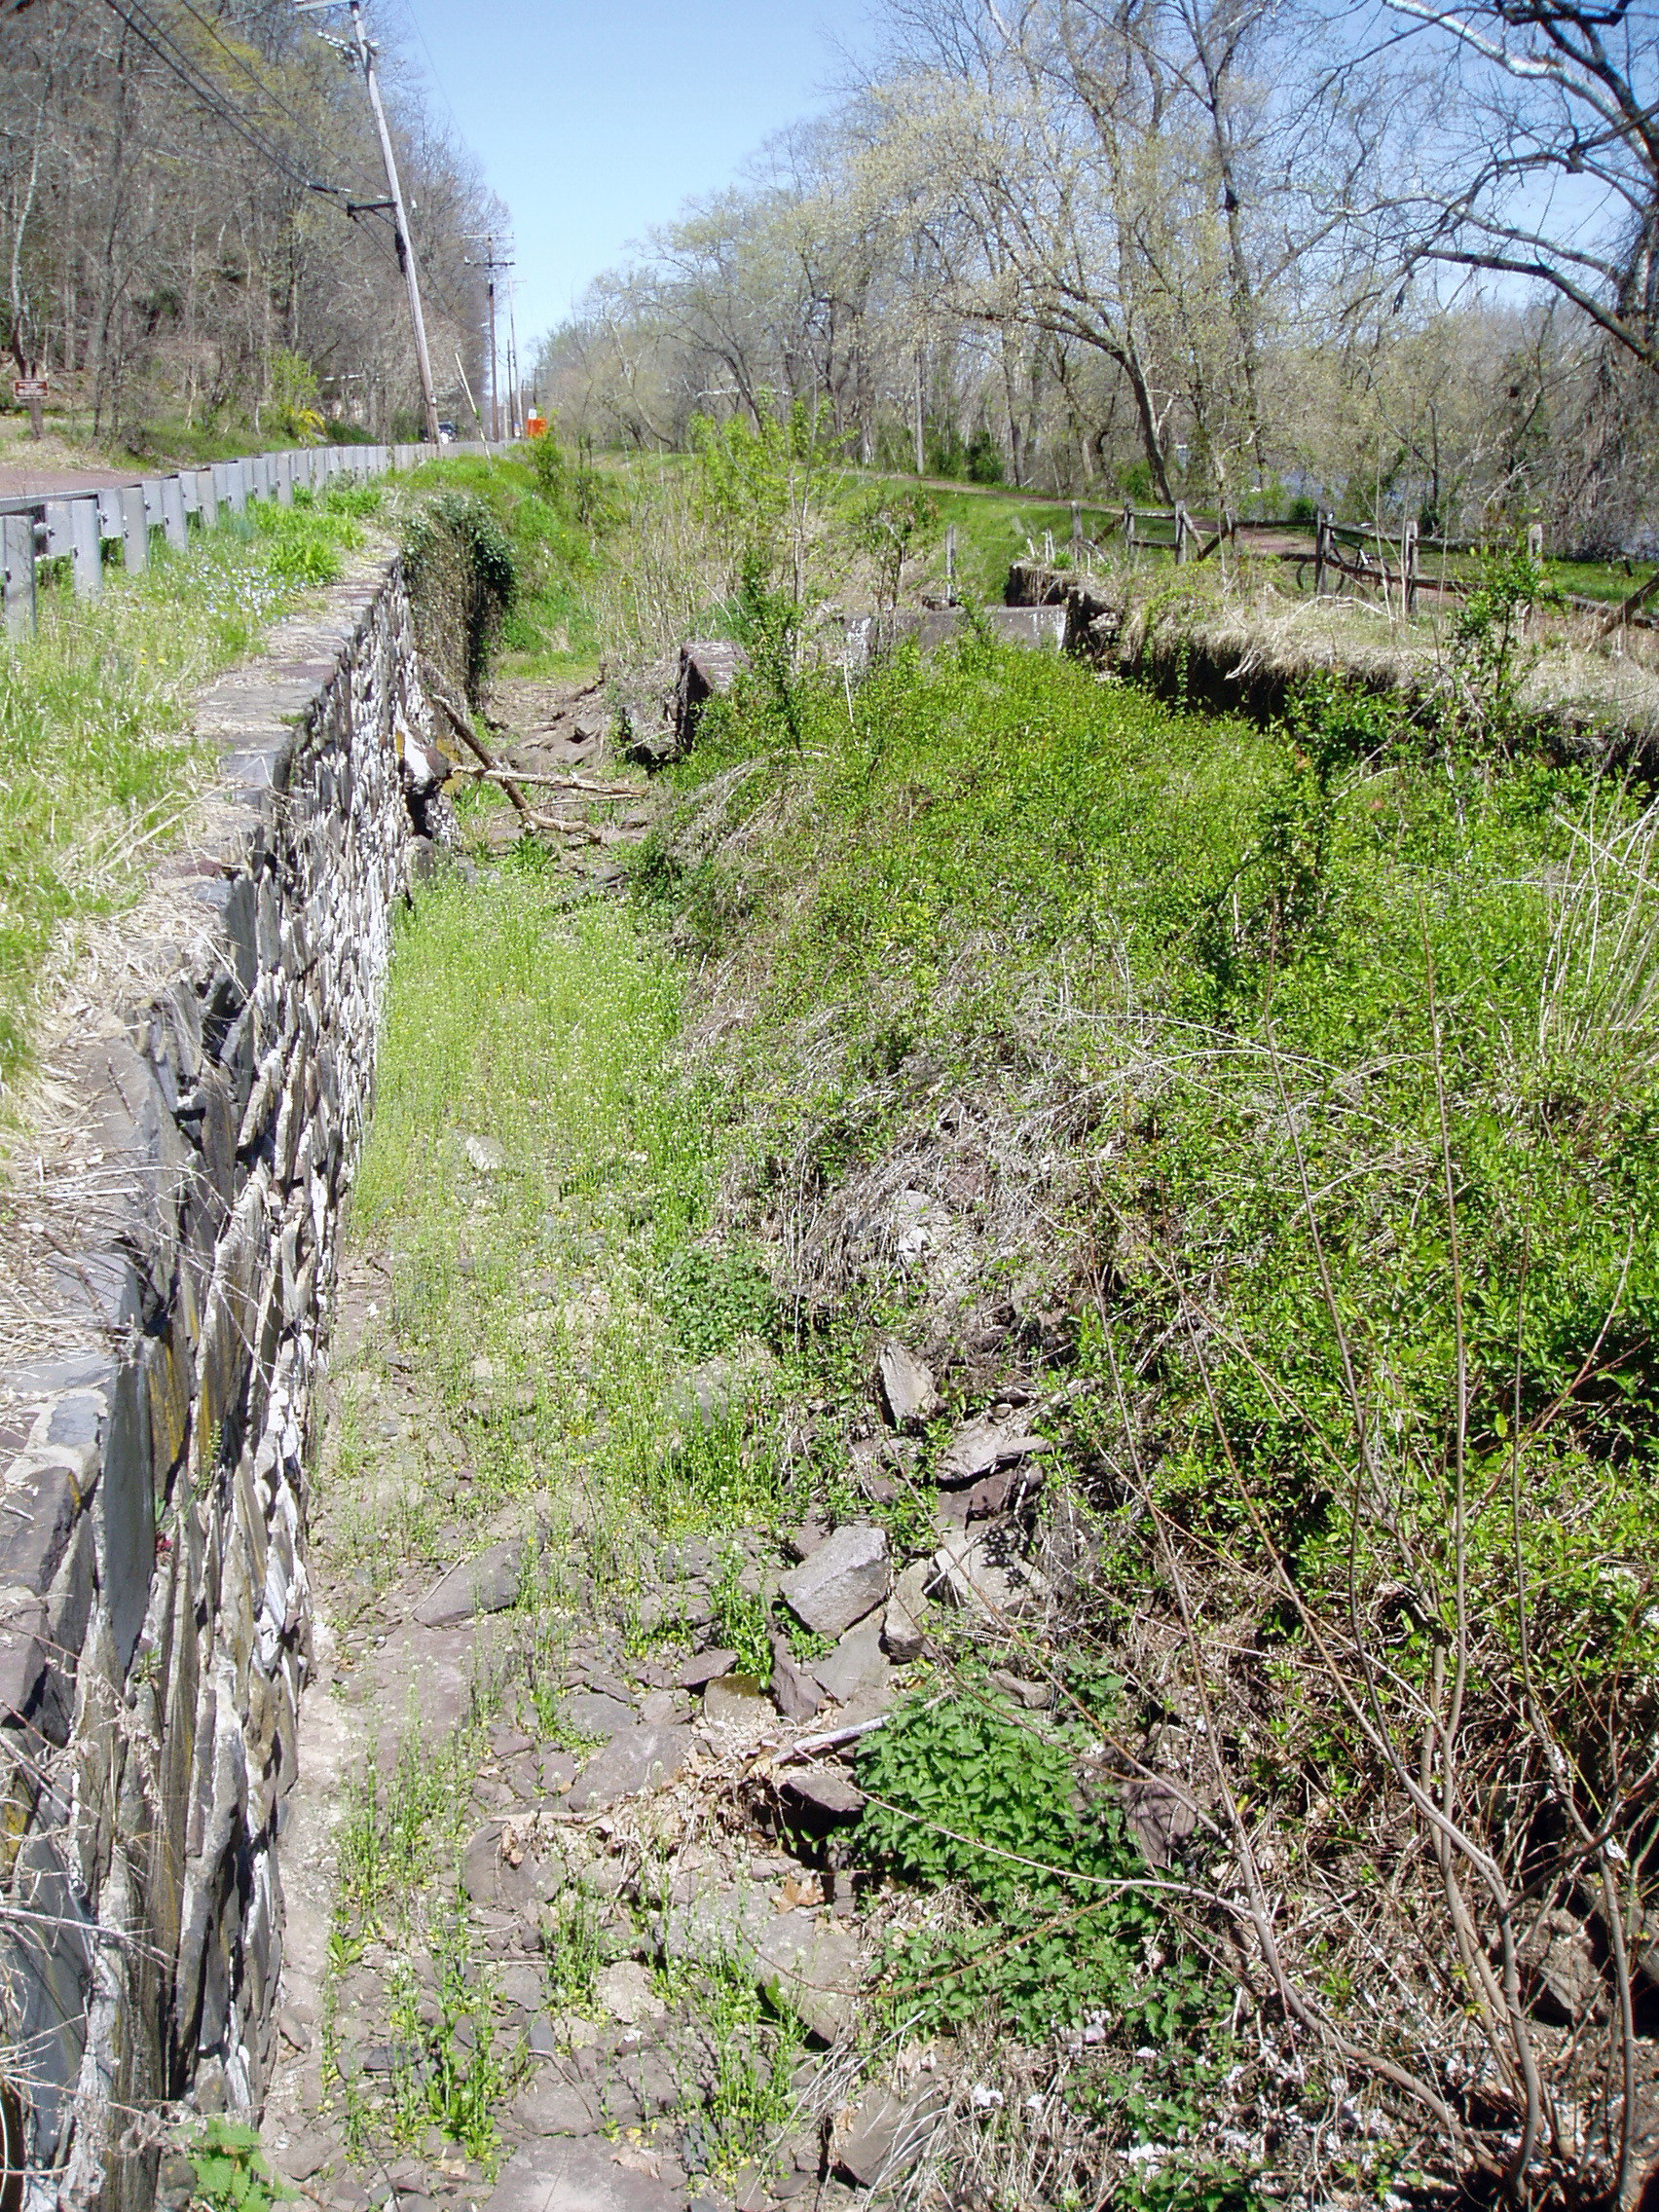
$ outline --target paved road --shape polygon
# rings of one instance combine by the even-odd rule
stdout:
[[[143,480],[139,471],[110,467],[94,469],[43,463],[32,465],[25,461],[0,461],[0,498],[33,498],[92,492],[110,485],[133,485]]]

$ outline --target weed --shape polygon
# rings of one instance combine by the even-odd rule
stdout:
[[[550,2008],[556,2013],[587,2015],[594,2009],[596,1976],[613,1958],[613,1945],[599,1902],[577,1879],[562,1890],[553,1901],[542,1923],[541,1941]]]
[[[695,1359],[725,1351],[746,1335],[769,1340],[777,1329],[777,1299],[765,1272],[742,1253],[713,1252],[699,1246],[684,1246],[673,1252],[661,1270],[658,1296],[676,1343]]]
[[[489,1977],[474,1969],[462,1925],[447,1928],[435,1947],[435,2017],[429,2024],[421,2017],[418,1982],[407,1971],[394,1983],[389,2016],[396,2059],[392,2073],[393,2130],[406,2145],[419,2144],[427,2126],[435,2125],[473,2159],[493,2172],[500,2138],[494,2111],[511,2090],[524,2063],[523,2051],[498,2051],[494,2031],[495,2000]]]
[[[896,1963],[896,2000],[940,2020],[964,2020],[994,2005],[1029,2039],[1108,2011],[1138,2042],[1186,2040],[1201,2017],[1201,1973],[1152,1898],[1134,1885],[1143,1865],[1113,1796],[1076,1805],[1076,1739],[1064,1729],[1046,1734],[1009,1718],[988,1702],[966,1697],[910,1708],[869,1740],[860,1761],[860,1781],[870,1798],[860,1826],[860,1844],[879,1863],[928,1886],[962,1885],[981,1913],[961,1936],[918,1936]],[[1145,1972],[1145,1956],[1160,1946],[1166,1955],[1157,1972]]]
[[[764,1597],[743,1587],[746,1565],[742,1553],[730,1551],[711,1596],[721,1644],[737,1653],[737,1671],[764,1682],[771,1677],[772,1660],[769,1638],[770,1609]]]
[[[793,2071],[804,2046],[804,2032],[793,2016],[771,2006],[756,1986],[753,1964],[719,1951],[704,1961],[672,1961],[657,1973],[659,1989],[672,2008],[687,2009],[711,2063],[712,2079],[706,2092],[688,2093],[683,2109],[693,2164],[719,2181],[729,2182],[742,2167],[761,2163],[775,2141],[789,2127],[794,2112]]]
[[[298,2194],[275,2176],[266,2158],[257,2127],[216,2114],[204,2120],[187,2149],[194,2171],[196,2200],[209,2212],[271,2212],[272,2206],[296,2199]]]

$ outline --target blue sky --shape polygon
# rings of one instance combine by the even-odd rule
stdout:
[[[536,336],[563,318],[591,278],[618,260],[627,241],[671,217],[684,198],[725,185],[766,137],[799,117],[830,105],[843,66],[836,46],[858,46],[869,20],[863,0],[387,0],[380,14],[388,33],[403,19],[406,57],[425,76],[438,115],[448,114],[515,218],[520,348],[527,356]]]

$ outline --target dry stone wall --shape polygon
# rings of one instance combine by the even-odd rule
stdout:
[[[276,1852],[309,1658],[304,1491],[309,1429],[333,1284],[338,1215],[367,1116],[392,914],[417,852],[408,761],[430,732],[400,564],[382,557],[329,594],[324,612],[283,626],[270,657],[203,696],[197,722],[223,750],[222,782],[141,909],[128,965],[140,986],[53,1069],[76,1098],[67,1135],[22,1177],[12,1289],[29,1316],[0,1384],[0,1997],[5,2009],[8,2203],[60,2203],[144,2206],[154,2192],[158,2113],[188,2093],[202,2109],[257,2110],[270,2063],[283,1916]]]

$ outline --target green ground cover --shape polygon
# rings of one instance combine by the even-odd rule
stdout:
[[[579,903],[547,856],[521,849],[476,887],[440,878],[403,928],[356,1224],[390,1266],[396,1356],[436,1379],[469,1468],[467,1492],[410,1490],[391,1528],[372,1502],[373,1448],[345,1421],[338,1466],[364,1485],[351,1543],[370,1585],[436,1548],[443,1515],[487,1526],[516,1497],[552,1510],[547,1598],[601,1590],[652,1650],[676,1629],[644,1608],[661,1543],[690,1530],[721,1552],[717,1630],[756,1673],[790,1619],[762,1578],[803,1514],[882,1521],[900,1565],[929,1558],[939,1537],[926,1482],[862,1486],[873,1348],[887,1330],[928,1349],[945,1403],[918,1446],[924,1475],[960,1422],[1007,1395],[1054,1441],[1027,1536],[1064,1591],[1061,1629],[935,1630],[918,1698],[865,1752],[861,1864],[898,1901],[870,2033],[946,2031],[995,2093],[985,2126],[1010,2175],[1063,2142],[1127,2204],[1213,2208],[1266,2202],[1249,2137],[1277,2082],[1230,2032],[1237,1952],[1267,1940],[1236,1901],[1259,1850],[1289,1886],[1272,1939],[1306,2017],[1346,2040],[1343,2075],[1303,2095],[1339,2101],[1375,2060],[1452,2096],[1526,2031],[1480,1981],[1500,1938],[1461,1934],[1407,1776],[1456,1811],[1457,1850],[1517,1924],[1558,1908],[1584,1838],[1612,1837],[1629,1913],[1648,1909],[1645,1759],[1659,1669],[1652,1536],[1659,1300],[1659,863],[1645,789],[1518,750],[1511,562],[1448,645],[1458,682],[1415,708],[1315,682],[1274,730],[1180,713],[1082,666],[968,638],[926,663],[904,653],[855,691],[765,656],[788,613],[763,571],[731,604],[763,648],[731,701],[710,712],[623,903]],[[1170,1887],[1149,1882],[1097,1759],[1176,1762],[1208,1808]],[[1425,2158],[1410,2095],[1354,2119],[1333,2180],[1352,2199],[1407,2180]],[[1608,2111],[1604,2046],[1567,2039],[1543,2052],[1561,2099]],[[533,487],[468,479],[491,511],[559,555]],[[996,1657],[1055,1690],[1053,1713],[1033,1720],[987,1672]],[[893,1208],[921,1198],[937,1261],[901,1246]],[[527,1665],[555,1726],[558,1629]],[[1029,2087],[1064,2082],[1063,2107],[1027,2121]],[[1465,2140],[1511,2125],[1479,2103]]]

